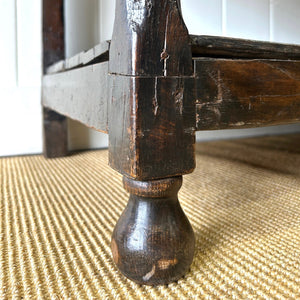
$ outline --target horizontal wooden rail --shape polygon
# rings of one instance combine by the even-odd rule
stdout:
[[[205,130],[255,127],[288,123],[300,122],[300,61],[264,60],[240,60],[203,58],[194,60],[195,65],[196,87],[196,130]]]
[[[264,58],[268,59],[295,60],[300,60],[300,45],[294,45],[257,41],[242,39],[223,37],[199,35],[201,36],[191,35],[191,42],[192,52],[195,57],[208,57],[231,58],[253,58],[260,59]],[[52,74],[96,63],[107,61],[109,56],[110,41],[105,41],[86,51],[84,51],[69,58],[60,61],[54,64],[47,69],[47,74]]]
[[[190,35],[193,56],[204,57],[226,58],[265,59],[295,60],[300,60],[300,45],[294,45],[278,43],[258,41],[242,39],[223,37],[216,36]]]
[[[47,107],[71,118],[79,121],[87,126],[103,132],[107,133],[108,103],[109,96],[108,95],[108,62],[101,63],[88,66],[55,74],[50,74],[43,77],[43,92],[42,96],[43,106]]]
[[[300,46],[269,43],[217,37],[197,36],[191,36],[193,49],[202,55],[233,55],[239,57],[235,59],[217,58],[210,57],[194,58],[194,77],[194,91],[189,91],[190,96],[194,97],[196,121],[195,130],[207,130],[241,128],[257,127],[280,124],[300,122],[300,60],[292,60],[287,58],[300,58]],[[55,64],[48,69],[48,73],[43,80],[43,105],[100,131],[108,132],[108,120],[110,113],[111,89],[108,85],[108,60],[109,42],[104,42],[88,51],[75,56],[69,59]],[[259,59],[265,56],[284,59]],[[240,58],[248,56],[256,56],[257,59]],[[107,61],[102,63],[95,63],[103,60]]]
[[[108,61],[109,53],[110,41],[106,41],[99,44],[87,51],[84,51],[71,57],[66,59],[67,60],[61,60],[47,68],[46,73],[49,74],[53,74],[85,66],[102,62]]]

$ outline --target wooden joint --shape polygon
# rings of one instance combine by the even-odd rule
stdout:
[[[142,197],[157,198],[161,198],[173,196],[178,193],[182,185],[182,176],[173,177],[164,179],[149,181],[139,181],[133,180],[125,176],[123,178],[123,184],[126,191],[133,195]]]
[[[112,94],[110,104],[109,129],[109,159],[111,167],[123,174],[137,180],[150,180],[187,174],[192,172],[195,167],[194,151],[195,135],[195,112],[194,79],[190,77],[143,77],[111,75]]]

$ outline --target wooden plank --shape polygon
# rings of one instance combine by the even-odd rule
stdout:
[[[99,131],[106,132],[107,134],[107,113],[108,91],[108,62],[97,64],[55,74],[50,74],[43,77],[43,105],[84,124]]]
[[[293,123],[300,121],[300,61],[264,60],[246,60],[214,59],[205,58],[195,60],[196,92],[196,113],[197,119],[196,130],[205,130],[256,127],[280,124]]]
[[[292,60],[300,60],[300,45],[293,45],[269,42],[265,42],[242,39],[224,37],[199,35],[201,36],[191,35],[191,44],[193,56],[228,58],[242,58],[269,59]]]
[[[88,51],[82,52],[71,57],[65,60],[62,60],[52,65],[48,68],[47,69],[47,74],[53,74],[76,68],[102,62],[108,61],[110,41],[106,41],[97,45]]]

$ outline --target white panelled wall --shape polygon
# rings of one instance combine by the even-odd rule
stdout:
[[[1,59],[0,78],[0,156],[34,153],[41,153],[42,145],[42,136],[41,116],[40,95],[42,59],[41,50],[41,5],[40,1],[34,0],[0,0],[0,55]]]
[[[40,153],[42,149],[42,135],[40,97],[41,75],[41,0],[0,0],[0,55],[1,59],[0,80],[0,156],[35,153]],[[191,34],[219,35],[300,44],[300,0],[181,0],[184,19]],[[76,53],[89,48],[101,41],[111,38],[114,14],[114,0],[65,0],[66,48],[66,55],[70,56]],[[75,121],[69,121],[69,144],[71,149],[95,148],[107,146],[107,136],[86,128]],[[286,125],[266,128],[239,130],[204,132],[198,133],[198,140],[214,139],[300,131],[300,125]]]

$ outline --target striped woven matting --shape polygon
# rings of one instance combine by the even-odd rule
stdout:
[[[205,143],[197,145],[197,168],[193,174],[186,176],[180,194],[181,203],[193,226],[197,238],[195,258],[189,273],[181,280],[168,286],[152,287],[140,286],[124,278],[113,265],[109,244],[113,228],[126,203],[128,196],[122,187],[121,176],[107,166],[107,151],[81,152],[62,159],[45,160],[42,156],[0,158],[1,203],[0,208],[0,299],[199,299],[300,299],[300,135]]]

